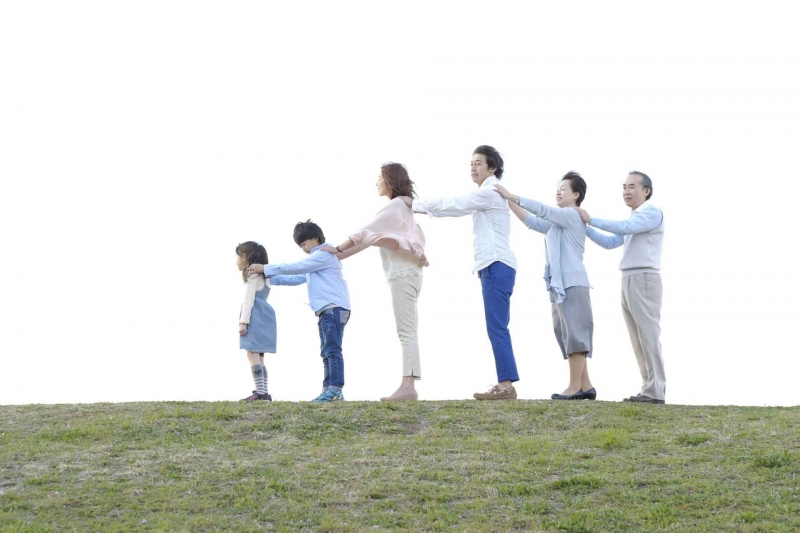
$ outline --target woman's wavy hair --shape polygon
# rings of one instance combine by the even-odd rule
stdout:
[[[268,257],[266,249],[259,243],[251,241],[247,241],[238,245],[236,248],[236,254],[245,258],[246,266],[253,264],[268,264]],[[246,269],[242,271],[242,276],[245,283],[247,282],[248,276]]]
[[[381,175],[390,190],[392,199],[402,196],[407,196],[412,198],[416,198],[416,194],[414,190],[414,183],[410,179],[408,172],[403,164],[391,162],[385,162],[381,168]]]

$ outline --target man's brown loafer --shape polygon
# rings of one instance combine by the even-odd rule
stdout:
[[[477,400],[516,400],[517,396],[515,388],[513,386],[502,391],[497,384],[484,393],[476,393],[472,396]]]

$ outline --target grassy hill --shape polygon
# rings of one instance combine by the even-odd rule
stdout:
[[[40,406],[0,406],[0,531],[301,531],[326,532],[407,530],[442,531],[800,531],[800,408],[656,406],[598,402],[532,402],[498,403],[461,401],[387,405],[361,402],[324,405],[305,403],[152,403]]]

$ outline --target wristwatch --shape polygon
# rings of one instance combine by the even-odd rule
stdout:
[[[520,197],[518,197],[515,199],[515,203],[518,205],[520,205]]]

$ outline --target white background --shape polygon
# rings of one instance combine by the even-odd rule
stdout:
[[[798,244],[796,200],[800,138],[800,17],[792,2],[587,2],[532,5],[527,2],[67,2],[3,1],[0,13],[0,404],[160,400],[231,400],[246,396],[253,387],[245,354],[238,349],[237,320],[243,289],[233,250],[240,241],[264,242],[273,263],[304,258],[292,239],[293,224],[311,217],[335,245],[369,221],[384,203],[373,187],[381,164],[388,159],[406,164],[422,198],[470,192],[469,160],[476,145],[492,144],[506,156],[505,185],[515,193],[552,203],[557,179],[568,170],[579,170],[590,185],[584,206],[596,217],[627,218],[620,187],[629,169],[645,171],[655,180],[654,203],[665,211],[663,342],[670,403],[798,405]],[[418,388],[422,399],[464,399],[496,380],[477,277],[472,275],[471,219],[418,219],[427,236],[429,260],[419,307],[423,376]],[[378,252],[373,248],[344,262],[354,312],[345,333],[346,399],[374,400],[393,391],[401,379],[401,355]],[[512,245],[519,261],[510,328],[522,380],[516,385],[521,398],[546,398],[566,387],[568,373],[553,336],[543,274],[543,238],[513,219]],[[620,310],[619,250],[605,251],[587,241],[585,261],[594,290],[595,356],[589,367],[601,400],[617,400],[639,391],[638,372]],[[278,353],[267,358],[271,392],[279,400],[308,400],[318,393],[322,374],[316,325],[304,287],[277,287],[270,297],[280,324]]]

